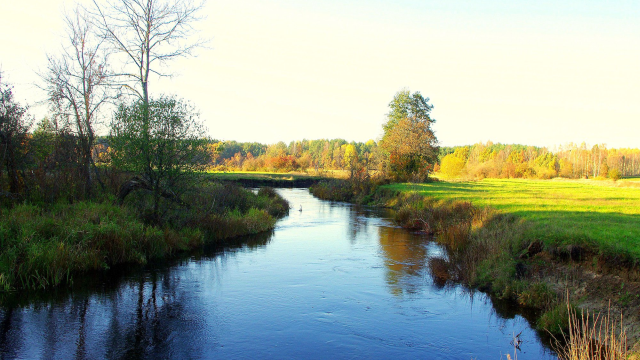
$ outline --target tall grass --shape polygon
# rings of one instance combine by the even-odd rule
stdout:
[[[262,190],[260,196],[242,188],[218,184],[202,190],[199,197],[200,202],[194,201],[191,207],[170,209],[166,223],[160,226],[145,222],[144,214],[133,206],[118,206],[110,202],[93,202],[57,203],[47,207],[23,204],[10,208],[0,209],[0,290],[46,288],[72,283],[74,277],[83,272],[104,270],[123,263],[144,264],[153,259],[169,256],[177,252],[191,250],[222,239],[267,231],[275,226],[276,219],[288,213],[289,207],[287,202],[271,190]]]
[[[579,316],[577,311],[569,305],[567,305],[569,317],[569,329],[566,335],[566,345],[557,345],[557,352],[562,360],[621,360],[628,359],[629,353],[628,354],[626,331],[622,325],[622,314],[619,320],[612,316],[609,309],[606,315],[598,314],[589,314],[589,311],[581,312]]]

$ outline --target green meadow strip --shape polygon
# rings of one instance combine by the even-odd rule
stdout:
[[[485,179],[481,181],[469,182],[437,182],[421,184],[397,184],[385,185],[380,188],[403,193],[415,193],[439,200],[467,201],[478,207],[490,207],[501,213],[514,215],[524,219],[532,225],[527,235],[531,240],[538,239],[550,244],[582,244],[591,245],[608,254],[619,254],[632,257],[635,261],[640,259],[640,188],[629,187],[611,182],[550,180]]]

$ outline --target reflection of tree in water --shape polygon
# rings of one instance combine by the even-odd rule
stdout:
[[[2,312],[0,323],[0,356],[2,359],[9,358],[17,358],[16,350],[23,346],[22,338],[23,340],[21,325],[21,316],[17,314],[15,308],[10,308]]]
[[[220,254],[238,249],[256,250],[265,247],[272,239],[274,231],[268,231],[260,233],[222,240],[222,242],[218,241],[214,242],[209,245],[205,246],[202,252],[193,257],[199,260],[204,259],[212,259],[220,255]]]
[[[379,239],[381,252],[385,259],[385,267],[387,268],[386,279],[388,285],[391,291],[394,295],[401,295],[405,293],[416,293],[424,287],[424,275],[425,263],[427,256],[427,250],[424,237],[419,235],[413,234],[401,228],[387,227],[380,226],[379,228]]]
[[[353,245],[357,240],[358,235],[367,237],[369,229],[367,216],[370,215],[362,209],[357,207],[353,207],[348,213],[349,215],[348,228],[348,232],[347,236]]]
[[[188,284],[191,274],[180,267],[192,261],[211,260],[214,267],[224,263],[229,255],[237,251],[251,251],[264,247],[271,240],[273,232],[260,234],[226,241],[224,246],[211,247],[184,257],[151,265],[159,270],[130,270],[113,281],[106,281],[96,286],[97,278],[92,286],[73,290],[63,290],[46,293],[34,292],[31,299],[20,296],[13,299],[4,299],[5,308],[0,311],[0,358],[32,357],[89,359],[100,358],[116,359],[167,358],[198,358],[204,350],[199,347],[204,343],[215,346],[215,334],[210,333],[203,314],[218,316],[209,308],[205,309],[201,299],[193,294],[193,287]]]
[[[197,303],[190,301],[191,299],[180,286],[180,279],[171,273],[160,274],[151,274],[149,279],[140,278],[137,283],[135,293],[135,311],[129,314],[130,318],[125,323],[123,328],[118,316],[113,316],[111,320],[116,320],[109,331],[110,342],[112,346],[107,357],[134,359],[166,357],[170,353],[173,357],[184,358],[193,358],[201,351],[195,347],[197,343],[189,340],[202,336],[201,332],[205,328],[202,317],[197,315],[204,312]]]

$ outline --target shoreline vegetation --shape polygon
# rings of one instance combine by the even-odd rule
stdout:
[[[633,187],[620,187],[612,181],[487,179],[482,181],[386,184],[382,182],[365,186],[352,181],[333,179],[311,187],[312,194],[318,198],[395,209],[394,221],[405,228],[433,234],[436,241],[445,247],[446,256],[430,259],[428,264],[435,281],[440,284],[459,283],[540,311],[537,327],[559,339],[570,333],[570,325],[579,320],[583,311],[589,311],[592,317],[600,313],[622,314],[623,323],[632,353],[637,355],[640,349],[640,315],[636,312],[640,304],[640,248],[636,241],[640,236],[640,189]]]
[[[164,221],[160,224],[147,221],[144,210],[138,208],[144,199],[131,197],[121,206],[107,196],[104,200],[82,201],[72,203],[60,202],[45,206],[29,204],[20,204],[13,207],[0,209],[0,290],[7,291],[23,289],[47,289],[63,285],[72,285],[75,277],[94,271],[101,271],[127,264],[143,265],[152,260],[170,257],[178,253],[190,251],[230,238],[273,230],[277,220],[289,213],[289,204],[271,188],[261,188],[256,194],[235,184],[209,182],[201,184],[183,197],[191,206],[171,208],[163,215]]]
[[[212,171],[207,174],[219,182],[228,182],[240,184],[245,187],[261,187],[265,186],[272,187],[309,187],[330,176],[339,176],[342,174],[320,173],[313,175],[301,172],[281,173],[259,172],[244,171],[240,172]]]

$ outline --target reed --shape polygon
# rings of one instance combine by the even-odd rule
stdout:
[[[612,314],[610,307],[606,314],[590,314],[589,311],[579,313],[567,303],[567,309],[569,316],[569,330],[565,337],[566,341],[566,345],[557,345],[556,350],[562,360],[622,360],[627,359],[630,354],[628,353],[626,332],[622,324],[622,314],[619,320]]]

